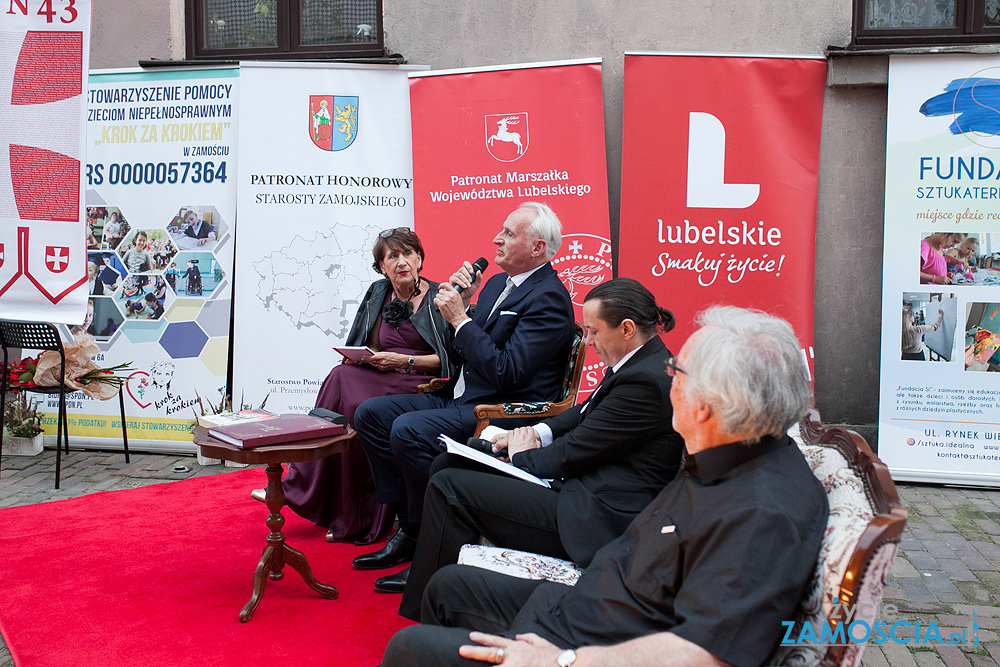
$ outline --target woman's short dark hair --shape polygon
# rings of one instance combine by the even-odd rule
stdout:
[[[669,310],[658,306],[652,293],[638,281],[631,278],[620,277],[602,283],[590,291],[585,298],[585,302],[596,299],[600,301],[598,317],[612,327],[617,327],[626,319],[632,320],[641,333],[648,336],[656,335],[657,330],[667,332],[675,327],[675,318]]]
[[[424,250],[418,236],[411,229],[401,227],[392,230],[388,235],[383,236],[386,232],[381,233],[377,239],[372,251],[374,260],[373,267],[377,273],[382,274],[381,263],[385,256],[387,249],[404,253],[406,249],[410,249],[418,254],[421,260],[421,269],[425,255]]]

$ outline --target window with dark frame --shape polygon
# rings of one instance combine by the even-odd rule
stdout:
[[[859,48],[914,47],[929,45],[956,45],[1000,42],[1000,0],[854,0],[853,46]]]
[[[185,0],[186,14],[187,58],[192,59],[222,59],[226,60],[275,59],[379,58],[385,55],[382,32],[382,0]]]

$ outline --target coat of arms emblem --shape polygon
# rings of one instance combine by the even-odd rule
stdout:
[[[45,263],[47,268],[53,273],[60,273],[66,270],[69,264],[69,248],[64,246],[46,246],[45,255]]]
[[[526,112],[505,114],[493,114],[485,115],[485,125],[486,147],[491,156],[501,162],[511,162],[517,160],[526,152],[528,145],[528,118]]]
[[[351,145],[357,136],[359,96],[311,95],[309,105],[309,131],[312,142],[319,148],[329,151],[337,151],[345,149]]]

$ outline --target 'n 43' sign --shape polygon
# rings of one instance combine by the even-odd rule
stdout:
[[[35,14],[46,18],[46,23],[52,23],[57,19],[64,24],[73,23],[78,17],[78,12],[75,6],[77,0],[42,0],[39,4]],[[24,16],[28,16],[30,0],[10,0],[7,14],[20,14]]]

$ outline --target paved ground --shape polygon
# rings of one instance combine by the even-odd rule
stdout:
[[[975,609],[979,629],[979,648],[943,646],[908,647],[889,643],[869,646],[864,656],[865,667],[939,667],[1000,666],[1000,491],[947,488],[907,484],[898,486],[911,515],[884,599],[897,605],[900,617],[909,621],[919,620],[925,629],[932,619],[944,630],[964,627]],[[193,456],[132,454],[132,464],[126,465],[122,453],[73,452],[62,460],[62,490],[53,490],[55,453],[48,450],[36,457],[4,457],[0,474],[0,508],[70,498],[100,491],[131,488],[192,477],[218,474],[232,469],[221,466],[198,466]],[[10,667],[14,664],[5,646],[0,643],[0,667]],[[174,466],[185,466],[187,471],[175,471]]]

